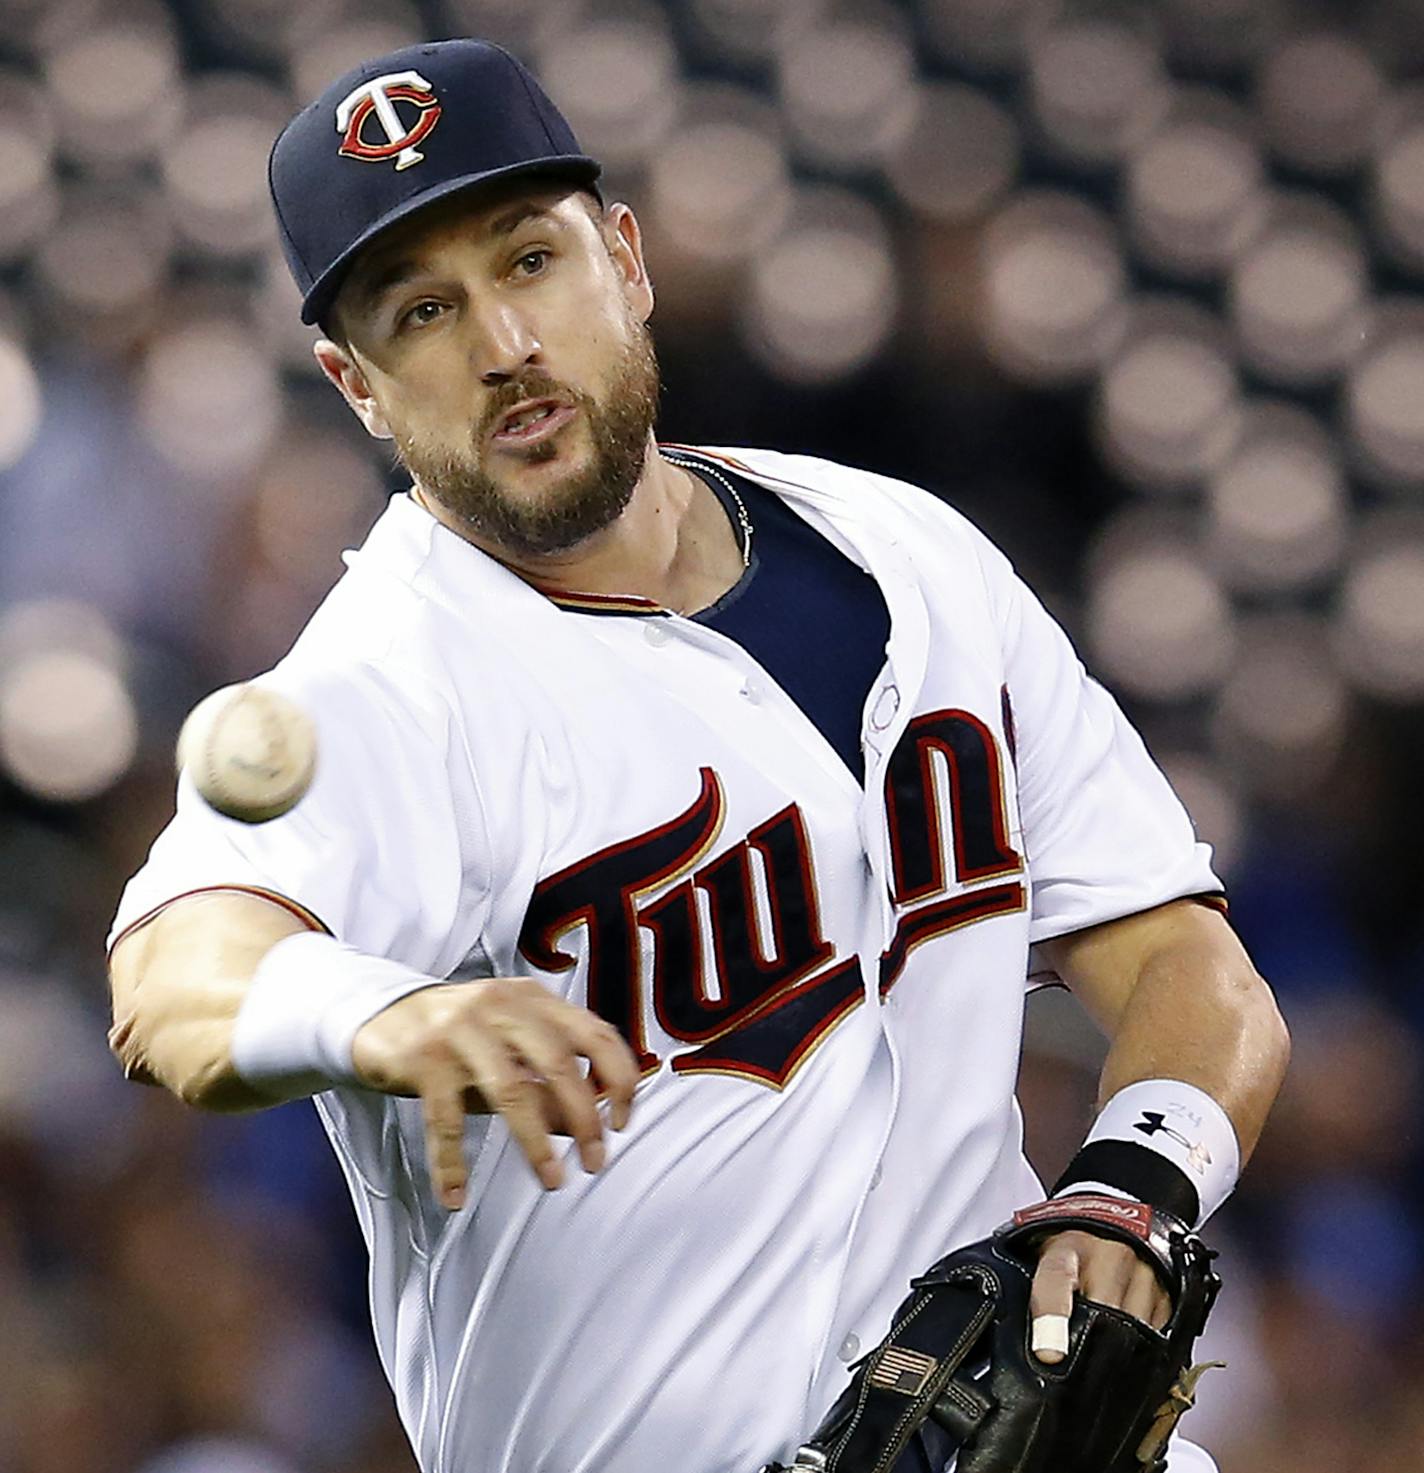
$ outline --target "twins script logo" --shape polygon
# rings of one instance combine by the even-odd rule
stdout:
[[[416,146],[429,135],[441,116],[441,108],[430,83],[414,70],[382,75],[353,89],[336,109],[336,130],[343,135],[339,151],[343,156],[378,162],[394,158],[397,171],[408,168],[425,158]],[[385,135],[385,142],[370,142],[363,132],[372,115]],[[418,110],[415,122],[410,127],[403,121],[397,107],[398,102],[412,103]]]
[[[810,832],[798,804],[787,804],[713,857],[730,809],[722,780],[711,766],[700,768],[698,796],[681,812],[577,860],[537,883],[518,942],[522,955],[540,971],[565,974],[584,960],[586,1005],[622,1033],[645,1075],[660,1069],[666,1056],[672,1073],[730,1075],[780,1090],[835,1027],[866,1000],[866,980],[859,955],[840,953],[824,931]],[[1002,757],[994,730],[972,712],[945,708],[912,720],[889,762],[885,792],[897,920],[893,936],[875,968],[881,997],[893,990],[916,948],[978,921],[1025,910],[1024,861],[1012,845]]]

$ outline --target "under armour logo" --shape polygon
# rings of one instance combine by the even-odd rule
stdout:
[[[1165,1113],[1143,1110],[1143,1118],[1132,1127],[1148,1136],[1163,1134],[1183,1147],[1187,1153],[1187,1164],[1200,1175],[1213,1160],[1205,1143],[1192,1141],[1186,1136],[1166,1123]]]
[[[336,130],[343,135],[339,151],[344,156],[370,161],[381,161],[394,158],[397,171],[408,168],[425,158],[416,146],[428,136],[440,118],[442,110],[430,83],[414,70],[382,75],[353,89],[336,109]],[[372,143],[365,138],[363,130],[373,114],[385,136],[385,141]],[[414,125],[407,127],[397,108],[397,102],[413,103],[419,110]]]

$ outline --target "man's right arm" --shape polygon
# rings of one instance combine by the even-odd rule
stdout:
[[[113,1019],[109,1042],[129,1078],[164,1086],[192,1106],[218,1111],[250,1110],[280,1103],[282,1096],[256,1090],[237,1074],[231,1055],[232,1034],[238,1013],[259,962],[278,941],[309,929],[288,910],[248,892],[212,891],[178,899],[120,939],[109,958]]]
[[[614,1129],[626,1124],[639,1071],[623,1038],[605,1021],[527,978],[431,984],[382,1008],[356,1031],[351,1056],[348,1083],[422,1100],[432,1185],[445,1206],[459,1206],[467,1179],[463,1145],[466,1113],[492,1110],[502,1115],[545,1187],[558,1186],[563,1171],[550,1134],[573,1135],[585,1170],[598,1170],[605,1158],[598,1095],[607,1095]],[[129,1077],[164,1086],[193,1106],[222,1112],[262,1108],[312,1091],[262,1080],[260,1089],[242,1076],[234,1060],[234,1034],[258,968],[278,944],[309,929],[287,909],[247,892],[213,891],[177,899],[117,943],[110,961],[114,1022],[109,1041]]]

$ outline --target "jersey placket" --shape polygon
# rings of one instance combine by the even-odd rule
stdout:
[[[841,539],[850,542],[859,561],[876,580],[890,610],[891,636],[887,662],[867,697],[862,718],[862,744],[866,757],[866,783],[862,790],[821,733],[762,667],[733,641],[694,622],[669,616],[670,628],[689,640],[717,650],[763,683],[773,706],[807,753],[838,779],[849,779],[854,786],[863,852],[875,877],[878,914],[862,928],[862,952],[869,1003],[880,1003],[876,962],[893,935],[895,924],[889,877],[889,838],[883,791],[886,764],[912,718],[924,682],[929,650],[929,613],[917,584],[918,572],[896,539],[865,538],[862,529],[838,525]],[[836,1269],[837,1288],[815,1360],[821,1368],[834,1351],[838,1362],[853,1360],[862,1343],[872,1343],[870,1327],[855,1327],[840,1301],[865,1204],[878,1183],[880,1163],[894,1129],[898,1111],[901,1064],[895,1042],[878,1005],[872,1011],[886,1051],[890,1076],[885,1118],[871,1158],[871,1168],[858,1195]],[[893,713],[877,727],[873,716],[892,702]],[[817,1375],[808,1387],[807,1413],[812,1413]]]
[[[866,920],[863,957],[868,973],[875,1018],[884,1046],[890,1074],[888,1102],[883,1126],[874,1153],[872,1170],[859,1195],[841,1258],[835,1313],[830,1318],[816,1358],[820,1369],[834,1352],[837,1365],[849,1365],[879,1331],[857,1323],[859,1306],[848,1309],[842,1304],[845,1283],[868,1199],[879,1184],[882,1160],[899,1116],[902,1061],[892,1033],[886,1024],[878,988],[878,958],[894,934],[895,920],[889,877],[889,838],[883,790],[886,764],[910,722],[924,681],[929,649],[929,615],[917,584],[917,570],[893,538],[875,545],[869,538],[854,538],[855,550],[880,587],[890,612],[891,632],[886,664],[867,697],[862,720],[862,745],[866,758],[866,779],[859,809],[863,850],[874,875],[878,914]],[[808,1389],[807,1416],[820,1415],[812,1403],[819,1374]],[[852,530],[841,527],[842,537],[852,537]],[[888,718],[876,723],[877,711]]]

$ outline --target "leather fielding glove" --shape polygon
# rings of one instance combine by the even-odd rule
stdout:
[[[1216,1254],[1178,1220],[1143,1203],[1083,1192],[1023,1209],[989,1238],[950,1253],[913,1281],[885,1339],[853,1368],[852,1380],[790,1467],[798,1473],[889,1473],[922,1424],[930,1419],[957,1451],[956,1473],[1165,1473],[1167,1440],[1183,1412],[1193,1404],[1196,1381],[1206,1366],[1192,1366],[1192,1352],[1221,1284],[1211,1265]],[[1067,1355],[1059,1365],[1043,1364],[1030,1349],[1029,1298],[1040,1245],[1047,1236],[1076,1228],[1126,1243],[1155,1268],[1171,1298],[1172,1316],[1160,1332],[1125,1312],[1075,1296]],[[764,1473],[790,1473],[774,1464]]]

